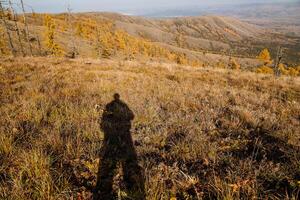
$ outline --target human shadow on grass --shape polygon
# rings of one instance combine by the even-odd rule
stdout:
[[[115,199],[116,195],[113,191],[113,180],[118,163],[120,163],[123,171],[123,178],[129,198],[134,199],[141,200],[145,199],[144,178],[144,171],[138,164],[137,154],[135,150],[132,138],[130,131],[131,127],[131,122],[134,118],[134,114],[127,105],[127,104],[120,100],[120,95],[115,93],[113,101],[107,104],[100,120],[100,125],[101,129],[104,133],[104,141],[100,153],[100,157],[98,174],[96,186],[94,190],[93,199],[96,200],[108,200]]]

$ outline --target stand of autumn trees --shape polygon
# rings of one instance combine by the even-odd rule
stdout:
[[[129,60],[134,59],[137,55],[154,58],[160,58],[175,62],[179,64],[187,64],[195,66],[202,65],[198,60],[189,60],[185,54],[171,51],[144,39],[132,36],[122,30],[119,30],[115,28],[113,21],[103,19],[93,20],[88,17],[81,16],[69,17],[68,14],[50,15],[33,13],[20,16],[13,16],[10,11],[6,10],[1,14],[1,18],[11,26],[14,22],[16,26],[21,28],[22,35],[19,41],[20,41],[21,46],[16,48],[20,53],[24,50],[22,44],[28,45],[27,52],[30,48],[30,52],[22,55],[33,55],[33,49],[36,55],[44,55],[44,52],[51,55],[58,56],[62,56],[66,54],[63,49],[61,44],[59,44],[58,39],[63,34],[69,35],[75,29],[71,40],[76,41],[80,37],[92,44],[98,57],[107,58],[114,56],[125,55],[125,58]],[[3,36],[0,40],[0,49],[1,55],[11,54],[8,49],[12,49],[9,46],[4,27],[1,25],[0,34]],[[28,24],[42,27],[43,37],[42,47],[38,37],[39,33],[35,30],[28,29]],[[11,30],[8,35],[12,37],[13,46],[16,42],[16,34]],[[38,41],[35,46],[31,43]]]
[[[54,21],[51,16],[47,15],[46,14],[44,21],[46,28],[45,42],[48,52],[53,55],[59,56],[63,55],[63,52],[61,48],[55,41],[55,32],[56,26]]]
[[[121,53],[125,54],[127,59],[134,59],[138,55],[149,57],[153,57],[164,58],[171,61],[175,61],[179,64],[191,64],[196,65],[194,60],[190,60],[183,54],[172,52],[167,49],[154,44],[142,38],[138,38],[130,35],[124,31],[116,29],[113,22],[104,19],[102,20],[95,21],[87,18],[87,19],[82,18],[74,22],[76,25],[76,35],[85,39],[91,41],[95,44],[95,50],[97,51],[98,55],[104,58],[107,58],[111,56],[116,55],[121,52]]]
[[[257,58],[264,62],[264,64],[260,67],[256,69],[256,72],[259,73],[270,74],[274,74],[275,72],[275,67],[277,67],[273,65],[273,61],[270,53],[268,49],[264,48],[259,54]],[[278,63],[279,72],[283,75],[298,76],[300,75],[300,66],[296,67],[290,67],[282,63]]]

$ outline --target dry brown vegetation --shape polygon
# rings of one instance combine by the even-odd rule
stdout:
[[[22,55],[21,49],[23,44],[26,55],[32,55],[40,56],[48,54],[71,57],[92,58],[117,58],[123,60],[136,60],[134,59],[168,61],[195,66],[213,66],[225,68],[246,69],[254,71],[257,67],[261,67],[266,61],[271,65],[276,56],[274,48],[280,45],[286,46],[293,44],[297,45],[297,42],[293,40],[287,40],[284,35],[278,36],[273,36],[272,33],[256,26],[232,18],[211,16],[179,18],[159,20],[120,15],[113,13],[78,13],[70,14],[65,13],[53,15],[41,14],[26,14],[26,19],[28,23],[28,38],[25,32],[25,25],[21,16],[16,16],[16,23],[10,17],[6,17],[8,26],[17,55]],[[299,75],[299,71],[296,67],[299,62],[294,62],[297,57],[292,59],[291,52],[287,52],[283,55],[285,64],[292,72],[285,72],[286,75]],[[9,38],[4,34],[3,29],[0,33],[3,36],[0,41],[0,56],[9,54]],[[266,50],[268,55],[264,55],[264,50],[259,56],[259,52],[266,47],[271,48]],[[298,52],[297,48],[288,47],[294,54]],[[273,44],[274,40],[270,41],[270,38],[278,38],[278,42]],[[20,34],[15,30],[17,26],[20,30]],[[265,70],[257,70],[265,73]],[[28,51],[32,48],[32,53]]]
[[[119,92],[122,98],[136,114],[132,131],[141,166],[145,168],[147,199],[169,199],[173,197],[180,199],[298,199],[300,184],[300,78],[287,77],[275,78],[271,75],[261,75],[249,72],[243,72],[221,69],[184,67],[173,64],[104,60],[71,60],[60,58],[18,58],[14,59],[2,58],[0,65],[0,199],[89,199],[91,190],[95,183],[98,164],[97,158],[103,135],[99,128],[98,119],[104,107],[112,98],[113,93]],[[117,177],[115,187],[121,197],[127,196],[122,187],[122,180]]]

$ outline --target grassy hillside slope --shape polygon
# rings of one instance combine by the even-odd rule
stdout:
[[[141,58],[169,61],[201,66],[215,66],[221,62],[227,66],[230,57],[234,57],[240,63],[242,68],[248,68],[252,69],[264,64],[255,58],[261,50],[265,48],[269,48],[274,60],[279,43],[286,48],[283,57],[283,62],[291,66],[296,66],[299,62],[299,38],[295,37],[288,37],[282,34],[276,34],[257,26],[229,17],[212,16],[192,17],[165,19],[150,19],[139,17],[126,16],[113,13],[77,13],[70,16],[64,14],[52,15],[53,21],[55,25],[55,41],[62,49],[67,54],[71,52],[76,52],[79,57],[90,57],[94,58],[107,57],[115,57],[126,60]],[[45,14],[28,14],[27,19],[29,26],[29,37],[35,55],[43,55],[47,51],[45,43],[47,30],[45,26]],[[20,48],[13,22],[9,21],[10,28],[16,49]],[[23,40],[23,44],[28,55],[29,48],[23,31],[21,35]],[[21,29],[25,28],[20,17],[18,23]],[[41,50],[38,45],[38,39],[41,39]],[[5,32],[0,30],[4,36]]]
[[[185,67],[169,64],[150,62],[100,60],[71,60],[60,58],[17,58],[17,59],[0,59],[0,199],[89,199],[91,190],[95,183],[98,164],[98,154],[102,143],[103,135],[99,128],[98,121],[104,107],[111,100],[114,93],[118,92],[135,114],[132,131],[141,166],[145,168],[147,199],[168,199],[175,197],[183,199],[299,199],[300,177],[300,131],[300,79],[288,77],[275,78],[270,75],[260,75],[248,72],[240,72],[228,70]],[[121,179],[117,177],[114,188],[121,196],[126,196]]]
[[[290,63],[299,63],[298,55],[300,43],[299,42],[299,37],[295,36],[289,36],[285,34],[277,33],[275,28],[269,28],[268,23],[260,26],[248,19],[249,23],[245,20],[240,20],[237,18],[221,16],[213,16],[213,15],[193,17],[183,17],[171,18],[155,19],[120,15],[115,13],[91,13],[87,15],[95,17],[102,17],[114,20],[117,27],[122,29],[133,35],[140,36],[152,40],[150,41],[160,42],[190,50],[194,50],[202,52],[211,52],[228,55],[230,54],[243,57],[255,57],[261,49],[267,47],[275,54],[278,46],[279,45],[286,47],[285,58],[285,62]],[[286,26],[285,25],[279,23],[279,26]]]

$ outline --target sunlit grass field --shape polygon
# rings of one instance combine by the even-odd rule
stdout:
[[[0,59],[0,199],[89,199],[96,180],[99,150],[102,143],[103,134],[99,127],[98,121],[106,104],[112,100],[112,95],[118,92],[136,116],[131,129],[140,164],[145,169],[147,199],[285,199],[299,199],[300,184],[300,78],[284,77],[276,78],[271,75],[262,75],[244,71],[182,66],[164,63],[105,60],[94,60],[54,58],[15,58],[17,59]],[[118,171],[114,188],[121,199],[129,198],[124,190]]]

